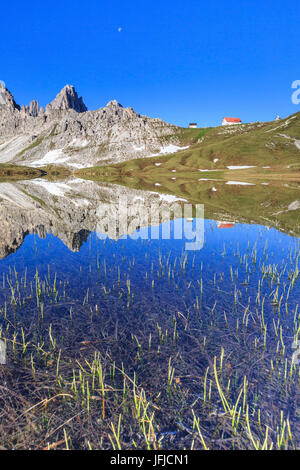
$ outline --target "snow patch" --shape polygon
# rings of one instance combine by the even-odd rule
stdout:
[[[144,151],[145,149],[145,145],[140,146],[142,147],[138,147],[134,145],[133,146],[134,150],[137,151]]]
[[[151,156],[157,156],[163,154],[169,154],[189,148],[189,146],[180,147],[172,144],[167,145],[169,146],[161,147],[160,152],[156,154],[152,154]]]
[[[217,179],[205,178],[199,178],[198,181],[221,181]]]
[[[70,157],[63,157],[63,150],[61,149],[55,149],[57,150],[48,151],[50,152],[46,153],[42,159],[32,162],[31,161],[31,165],[36,166],[42,166],[55,163],[55,164],[59,163],[63,163],[67,161]]]
[[[87,146],[89,142],[88,141],[87,139],[76,138],[75,137],[69,145],[69,147],[80,147],[82,148]]]
[[[229,185],[242,185],[253,186],[256,184],[252,183],[245,182],[233,181],[227,181],[226,184]]]

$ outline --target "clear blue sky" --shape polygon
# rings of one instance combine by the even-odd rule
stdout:
[[[101,0],[25,1],[15,0],[1,4],[0,51],[0,77],[11,91],[19,104],[26,104],[36,97],[42,106],[50,102],[65,84],[73,84],[90,110],[102,107],[111,99],[116,99],[125,106],[130,106],[141,113],[180,125],[195,121],[201,126],[218,125],[223,116],[241,117],[244,122],[273,119],[277,113],[284,116],[300,111],[300,106],[291,103],[292,82],[300,78],[300,2],[293,0],[228,0],[224,1],[178,0]]]

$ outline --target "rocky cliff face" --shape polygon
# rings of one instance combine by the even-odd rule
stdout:
[[[158,153],[165,143],[179,145],[178,128],[159,119],[154,119],[138,114],[131,108],[125,108],[114,100],[109,102],[106,106],[95,111],[88,111],[83,99],[79,97],[73,86],[66,85],[53,101],[47,105],[45,111],[35,99],[27,106],[18,106],[10,92],[1,84],[0,89],[0,162],[14,162],[20,164],[36,166],[44,166],[50,164],[66,165],[77,168],[112,162],[116,162],[127,159],[148,156],[154,153]]]
[[[20,112],[20,107],[15,103],[13,95],[6,89],[3,83],[0,83],[0,135],[10,135],[14,133],[18,132],[18,119]]]
[[[12,113],[16,110],[20,110],[20,107],[15,103],[14,98],[13,96],[5,86],[3,82],[0,82],[0,111],[4,113],[5,111],[8,113]]]

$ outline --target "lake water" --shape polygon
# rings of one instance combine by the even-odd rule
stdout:
[[[300,445],[299,418],[299,362],[297,357],[299,329],[299,238],[273,228],[271,224],[238,223],[238,217],[229,214],[222,219],[207,218],[197,227],[202,231],[203,247],[195,250],[186,249],[191,238],[174,239],[174,233],[185,219],[165,218],[152,235],[170,223],[170,239],[153,238],[147,225],[121,232],[115,237],[104,236],[99,219],[99,208],[105,204],[108,224],[120,197],[127,197],[132,205],[139,198],[148,210],[150,202],[187,204],[188,199],[130,190],[117,186],[74,180],[67,182],[34,181],[1,184],[0,288],[2,337],[7,340],[9,384],[32,405],[60,394],[70,395],[52,408],[53,423],[42,426],[40,415],[31,417],[38,429],[28,431],[21,416],[19,425],[27,439],[33,439],[37,447],[65,439],[75,448],[136,448],[231,448],[292,448]],[[64,435],[62,426],[74,413],[81,418],[66,428]],[[111,423],[120,424],[121,442],[116,439]],[[188,227],[195,229],[197,222],[195,218]],[[99,379],[100,362],[104,382]]]

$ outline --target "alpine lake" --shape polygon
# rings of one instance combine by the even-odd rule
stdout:
[[[141,190],[139,185],[93,181],[72,177],[58,180],[41,178],[0,182],[0,320],[2,347],[5,351],[5,363],[0,366],[0,449],[7,449],[277,449],[300,449],[299,363],[300,333],[299,287],[300,225],[299,182],[246,183],[205,180],[194,186],[177,180],[175,193],[161,184]],[[168,210],[175,202],[178,208],[187,205],[190,210],[178,217]],[[152,206],[163,209],[154,224],[150,216]],[[127,219],[121,210],[128,205]]]

